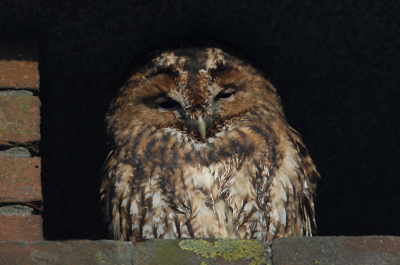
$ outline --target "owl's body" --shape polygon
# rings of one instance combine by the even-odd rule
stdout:
[[[200,49],[193,48],[166,52],[153,60],[133,75],[121,89],[118,96],[113,102],[107,115],[108,134],[112,139],[113,149],[105,162],[101,192],[103,208],[114,239],[135,240],[142,238],[236,238],[269,241],[277,237],[310,235],[315,227],[314,204],[316,181],[319,176],[298,133],[286,123],[280,101],[275,88],[254,68],[233,56],[214,48]]]

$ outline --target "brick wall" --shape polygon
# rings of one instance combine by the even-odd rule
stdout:
[[[40,136],[40,101],[38,97],[39,89],[38,54],[38,43],[33,39],[9,36],[0,36],[0,170],[0,241],[24,241],[28,242],[43,240],[42,217],[42,195],[40,174],[41,170],[41,160],[38,156]]]

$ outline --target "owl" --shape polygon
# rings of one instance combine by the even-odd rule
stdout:
[[[111,151],[104,164],[100,193],[102,207],[111,235],[115,240],[134,241],[145,238],[169,239],[180,238],[212,238],[257,239],[265,242],[284,236],[311,236],[316,227],[314,209],[316,181],[320,177],[298,132],[287,124],[276,88],[268,82],[261,72],[245,61],[218,48],[190,48],[171,50],[159,54],[130,76],[113,101],[106,115],[107,133],[110,139]]]

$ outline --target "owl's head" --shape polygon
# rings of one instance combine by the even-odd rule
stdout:
[[[108,130],[116,142],[125,138],[127,133],[132,126],[153,126],[159,128],[171,128],[179,131],[196,141],[205,142],[227,126],[235,126],[235,123],[244,122],[246,113],[251,112],[255,113],[261,104],[267,102],[272,111],[283,114],[279,98],[274,87],[263,77],[261,73],[249,64],[217,48],[187,48],[167,51],[153,59],[129,78],[120,90],[107,115]],[[110,119],[114,116],[120,117],[117,119]]]

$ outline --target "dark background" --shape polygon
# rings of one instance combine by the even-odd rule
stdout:
[[[58,1],[37,0],[24,1],[6,0],[0,5],[0,30],[9,34],[23,34],[37,37],[40,42],[40,98],[42,102],[41,136],[42,178],[44,201],[44,231],[46,239],[66,239],[75,238],[98,239],[106,237],[106,228],[101,219],[99,204],[100,169],[107,152],[105,141],[103,120],[120,78],[130,63],[148,52],[178,40],[211,39],[227,44],[241,51],[263,69],[280,93],[288,122],[301,133],[322,177],[318,184],[316,206],[318,235],[400,235],[399,126],[400,102],[400,42],[400,1],[340,1],[334,0],[316,1],[279,0],[225,1],[198,0],[152,1]]]

